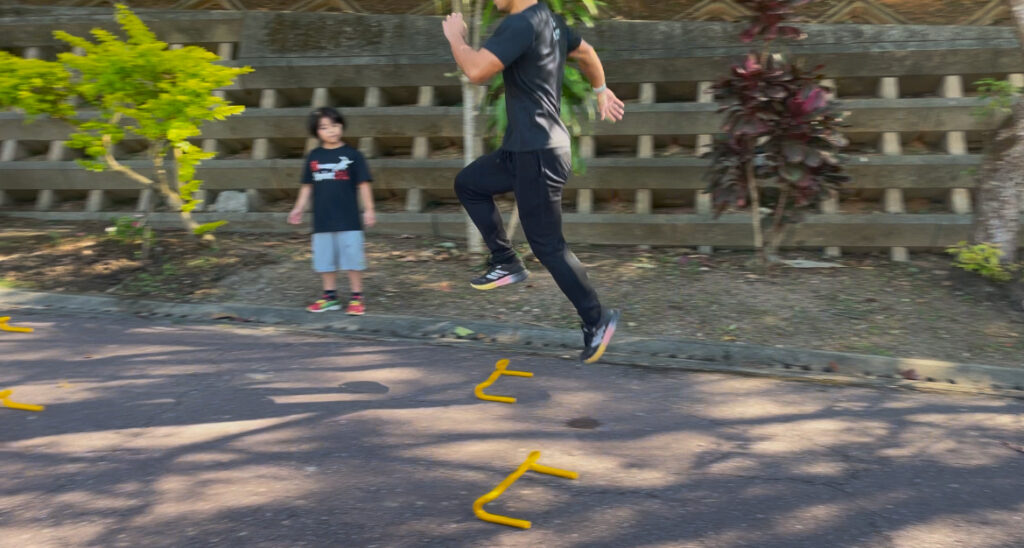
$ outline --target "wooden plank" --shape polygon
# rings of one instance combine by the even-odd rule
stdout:
[[[972,188],[976,185],[970,170],[981,163],[979,155],[929,155],[925,156],[851,156],[846,167],[854,179],[846,188],[857,189],[906,188],[921,189]],[[629,158],[598,158],[588,160],[586,173],[571,178],[569,188],[616,189],[703,189],[707,160],[690,157],[675,157],[647,159]],[[134,184],[113,173],[98,174],[85,171],[74,162],[19,161],[0,163],[0,190],[46,189],[75,190],[136,188]],[[298,159],[274,159],[270,160],[208,160],[199,167],[198,174],[207,189],[275,189],[295,187],[301,174],[302,161]],[[375,187],[383,189],[399,189],[450,190],[456,173],[461,169],[461,159],[426,160],[383,158],[369,160]],[[125,162],[131,166],[146,167],[146,162]]]
[[[970,219],[964,216],[945,215],[835,215],[810,214],[803,223],[788,227],[782,244],[787,247],[805,247],[818,248],[830,245],[846,247],[884,247],[895,246],[934,248],[949,245],[963,239],[970,227]],[[752,240],[748,216],[744,214],[726,215],[716,220],[694,215],[618,215],[604,214],[585,219],[567,218],[564,225],[568,241],[578,241],[584,238],[590,243],[609,244],[630,244],[637,239],[652,245],[705,245],[735,247],[750,247]]]
[[[971,50],[927,51],[897,51],[873,53],[864,52],[802,55],[800,59],[808,66],[825,65],[824,74],[831,78],[876,77],[881,74],[892,74],[902,76],[916,76],[939,75],[951,73],[1007,73],[1021,70],[1024,64],[1012,50],[979,47]],[[737,61],[737,55],[723,55],[713,57],[687,58],[677,57],[653,59],[623,59],[609,60],[604,64],[611,83],[651,81],[658,82],[679,81],[681,75],[685,75],[687,81],[715,80],[721,78],[726,68]]]
[[[985,104],[984,100],[973,97],[962,98],[912,98],[890,99],[839,99],[838,104],[840,109],[850,114],[843,120],[851,127],[844,127],[842,132],[853,134],[892,131],[903,132],[944,131],[991,131],[998,127],[1003,118],[997,116],[981,117],[975,115],[975,110]]]
[[[73,161],[17,161],[0,163],[0,189],[9,190],[113,190],[138,189],[142,187],[123,175],[107,172],[103,173],[89,172]],[[151,168],[144,163],[128,161],[123,163],[137,170],[145,176],[152,177],[156,175]]]
[[[845,248],[883,248],[897,246],[919,249],[941,249],[965,238],[972,222],[969,216],[949,214],[925,215],[839,215],[811,214],[805,222],[788,228],[782,246],[792,248],[819,248],[826,245],[839,245]],[[719,247],[750,248],[750,219],[744,214],[725,215],[717,221],[696,215],[570,214],[564,215],[566,236],[570,242],[587,244],[683,246],[712,245]],[[458,239],[465,237],[465,218],[460,214],[400,213],[382,213],[377,216],[379,224],[371,231],[378,233],[418,233]],[[230,221],[222,230],[241,231],[306,232],[307,227],[297,228],[285,223],[286,213],[200,213],[195,216],[198,222]],[[43,219],[61,221],[106,221],[114,212],[56,212],[4,211],[0,216]],[[180,226],[177,215],[165,212],[153,214],[153,222],[157,227],[176,228]],[[1020,239],[1024,243],[1024,227]]]
[[[807,35],[806,39],[787,43],[785,49],[793,54],[826,49],[834,51],[866,50],[887,51],[899,48],[936,49],[974,47],[978,44],[1010,48],[1019,47],[1012,27],[995,27],[939,25],[815,24],[807,23],[799,26]],[[608,21],[580,31],[585,39],[600,46],[602,50],[635,57],[641,55],[664,56],[684,47],[694,56],[706,51],[729,47],[738,49],[741,55],[749,50],[749,45],[740,43],[737,38],[738,31],[736,23],[701,21]]]
[[[981,118],[974,116],[974,110],[985,103],[977,98],[916,98],[910,99],[839,100],[839,109],[849,113],[844,122],[850,125],[842,129],[846,134],[874,133],[886,131],[915,132],[919,131],[994,130],[1001,120],[996,117]],[[718,106],[713,103],[687,103],[627,104],[627,114],[622,121],[612,124],[596,121],[583,124],[583,133],[590,135],[688,135],[715,134],[720,132],[722,116],[717,113]]]
[[[454,62],[440,59],[415,61],[383,57],[379,58],[334,59],[330,58],[300,59],[282,58],[240,60],[228,64],[237,66],[248,65],[254,68],[254,72],[240,76],[230,89],[309,88],[385,87],[408,86],[459,86],[458,79],[449,75],[458,69]]]
[[[259,70],[243,78],[243,86],[257,89],[303,87],[426,85],[454,85],[456,80],[443,75],[454,69],[450,53],[433,17],[258,12],[239,13],[147,11],[139,13],[164,41],[175,43],[240,42],[239,58]],[[969,26],[802,25],[809,38],[788,45],[791,56],[810,66],[824,63],[828,77],[853,77],[1001,73],[1024,72],[1024,56],[1012,29]],[[609,21],[581,31],[585,38],[599,46],[611,82],[708,81],[722,77],[724,68],[748,52],[749,46],[738,41],[736,25],[727,23],[682,21],[640,22]],[[49,10],[34,16],[0,18],[0,47],[50,46],[60,44],[51,35],[58,28],[83,36],[92,27],[115,28],[108,12],[71,9],[65,14]]]
[[[997,117],[980,118],[971,114],[982,102],[976,98],[879,99],[842,101],[839,106],[849,114],[844,132],[851,135],[887,131],[910,132],[928,131],[943,132],[952,131],[993,130],[1000,121]],[[343,109],[347,119],[346,136],[355,139],[363,137],[459,137],[462,133],[462,112],[460,107],[395,106],[391,107],[360,107]],[[716,105],[705,103],[662,103],[658,104],[628,104],[626,117],[618,123],[590,122],[583,125],[583,134],[600,136],[623,135],[697,135],[719,133],[722,120]],[[204,139],[308,138],[306,122],[310,107],[249,108],[243,114],[202,126]],[[14,113],[0,113],[0,139],[39,140],[59,140],[67,138],[71,126],[45,117],[26,124],[24,118]],[[487,132],[488,114],[477,117],[477,132]]]
[[[346,118],[345,137],[351,139],[366,137],[401,137],[410,138],[419,136],[438,137],[460,137],[462,133],[462,109],[458,107],[444,107],[397,106],[393,107],[362,107],[342,109]],[[223,139],[270,138],[309,138],[306,122],[311,107],[290,107],[267,109],[249,108],[242,114],[220,122],[211,123],[203,126],[203,138]],[[486,120],[481,117],[478,121],[478,131],[485,128]],[[0,118],[0,135],[3,135],[3,122]]]
[[[252,65],[257,71],[241,76],[235,88],[352,87],[378,86],[382,87],[427,85],[440,86],[453,86],[454,78],[445,75],[455,70],[455,64],[439,58],[419,60],[396,58],[335,59],[329,58],[248,59],[234,63]],[[882,73],[903,76],[938,76],[951,73],[967,74],[1024,72],[1024,62],[1019,57],[1020,51],[980,46],[976,49],[830,53],[809,54],[800,57],[809,66],[825,64],[824,73],[831,78],[876,77]],[[665,82],[695,82],[719,79],[737,58],[735,54],[700,57],[683,54],[661,58],[633,58],[607,59],[604,64],[610,83]]]
[[[92,28],[101,28],[121,35],[120,27],[114,22],[111,9],[82,11],[72,8],[61,8],[61,12],[39,10],[39,15],[0,18],[0,48],[17,48],[29,46],[66,46],[52,35],[54,30],[62,30],[76,36],[89,37]],[[137,14],[161,40],[171,43],[206,43],[237,42],[241,39],[244,14],[227,12],[194,12],[138,10]]]

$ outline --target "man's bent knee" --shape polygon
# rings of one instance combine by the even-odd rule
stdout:
[[[454,180],[454,190],[457,196],[462,197],[470,193],[472,189],[472,183],[467,173],[467,169],[462,169],[456,176]]]
[[[556,265],[567,261],[569,252],[567,245],[563,242],[547,242],[542,245],[531,245],[531,248],[538,260],[545,266],[552,265]]]

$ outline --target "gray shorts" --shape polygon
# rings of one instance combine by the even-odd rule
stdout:
[[[364,235],[362,231],[350,231],[314,233],[312,237],[312,255],[314,272],[323,273],[344,270],[362,271],[366,269],[364,250]]]

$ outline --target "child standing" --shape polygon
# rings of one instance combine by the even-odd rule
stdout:
[[[365,309],[362,289],[362,271],[366,270],[363,227],[372,227],[375,223],[374,204],[370,184],[372,180],[367,163],[359,151],[343,142],[344,118],[335,108],[325,107],[316,109],[309,117],[309,133],[320,141],[320,146],[310,152],[305,161],[301,188],[295,205],[287,217],[290,224],[300,224],[303,214],[312,197],[313,214],[312,254],[314,270],[321,275],[324,295],[306,309],[311,312],[321,312],[341,309],[341,303],[337,293],[336,271],[342,270],[348,274],[352,295],[345,310],[348,315],[364,315]],[[360,217],[360,200],[363,211]]]

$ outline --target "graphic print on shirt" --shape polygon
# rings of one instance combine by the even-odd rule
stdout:
[[[314,181],[337,180],[349,180],[350,176],[348,170],[348,166],[354,162],[346,156],[339,156],[339,161],[336,163],[322,163],[315,161],[310,161],[310,170],[312,173]]]

